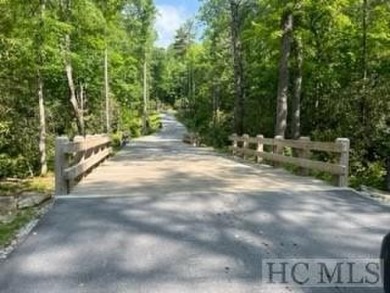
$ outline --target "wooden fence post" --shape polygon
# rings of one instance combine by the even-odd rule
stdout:
[[[345,167],[344,173],[338,176],[338,186],[341,187],[347,187],[348,185],[349,164],[349,158],[350,140],[347,138],[339,138],[335,140],[337,144],[341,145],[341,150],[339,164]]]
[[[78,163],[84,161],[86,153],[87,152],[79,152],[78,154],[77,152],[73,158],[73,161]],[[72,180],[68,180],[68,192],[69,192],[74,188],[77,183],[75,179],[70,179]],[[73,143],[81,143],[85,141],[85,138],[82,136],[78,135],[73,138]]]
[[[69,141],[70,140],[66,137],[62,136],[61,137],[57,137],[55,143],[55,195],[66,195],[68,191],[68,186],[67,181],[64,177],[63,171],[67,166],[68,162],[67,161],[66,155],[64,152],[64,147]]]
[[[246,150],[249,148],[249,136],[248,134],[244,134],[243,137],[243,159],[246,160],[247,158]]]
[[[277,143],[279,139],[280,141],[284,140],[284,137],[280,135],[274,137],[275,141],[275,146],[274,144],[273,152],[278,155],[283,155],[283,146],[282,146],[278,144]],[[279,167],[283,164],[277,162],[273,162],[272,165],[275,167]]]
[[[264,147],[263,142],[264,136],[262,135],[257,135],[257,152],[262,152],[264,151]],[[257,163],[261,163],[262,161],[262,157],[258,155],[256,157],[256,161]]]
[[[96,148],[91,148],[93,149],[90,149],[84,152],[84,159],[87,159],[92,156],[97,152]],[[85,141],[91,141],[96,139],[100,139],[100,136],[97,134],[93,134],[95,135],[86,135],[85,137]]]
[[[84,141],[84,137],[82,136],[75,136],[73,140],[74,143],[79,143]],[[81,153],[76,154],[75,161],[78,161],[83,160],[84,156],[84,152],[79,152]]]
[[[283,154],[283,146],[278,145],[276,144],[274,148],[274,153],[279,154]],[[277,137],[276,135],[274,139],[276,140],[277,143],[277,140],[282,140],[284,139],[283,136],[279,135]]]
[[[232,145],[232,152],[233,158],[236,154],[236,148],[238,147],[237,138],[237,134],[233,134],[232,137],[233,138]]]
[[[311,153],[310,149],[305,148],[303,149],[298,150],[298,157],[301,158],[306,159],[310,159]],[[309,175],[309,169],[301,168],[299,170],[300,175],[307,176]],[[299,141],[305,142],[309,142],[311,141],[310,137],[301,137],[300,136]]]

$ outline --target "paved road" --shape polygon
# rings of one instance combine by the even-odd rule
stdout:
[[[58,198],[54,207],[44,218],[28,238],[0,267],[0,292],[105,292],[336,292],[382,292],[382,289],[304,288],[288,285],[270,287],[264,283],[261,275],[262,261],[267,258],[378,258],[381,239],[390,227],[390,209],[347,190],[336,189],[313,179],[296,177],[283,171],[263,166],[253,167],[218,155],[207,149],[192,148],[179,142],[184,129],[173,117],[165,115],[163,132],[134,141],[116,156],[93,172],[67,197]]]

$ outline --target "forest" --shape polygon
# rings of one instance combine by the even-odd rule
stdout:
[[[177,32],[173,43],[166,48],[157,47],[154,23],[158,12],[152,0],[2,0],[0,6],[0,178],[43,175],[52,168],[54,138],[59,135],[69,136],[108,132],[115,138],[128,131],[134,137],[151,132],[151,118],[159,104],[176,109],[179,117],[189,129],[198,133],[206,145],[224,149],[228,144],[228,136],[234,133],[273,137],[277,135],[294,139],[305,136],[317,141],[332,141],[341,136],[351,140],[350,169],[350,184],[354,187],[366,185],[390,191],[390,1],[380,0],[200,0],[201,7],[196,17],[187,21]]]
[[[102,133],[110,133],[115,137],[121,131],[127,130],[133,136],[139,136],[143,125],[147,125],[146,100],[147,91],[144,85],[150,73],[149,67],[155,35],[153,25],[156,11],[152,0],[136,0],[132,1],[112,0],[34,0],[30,1],[14,0],[0,1],[0,118],[0,177],[21,177],[43,175],[53,168],[54,138],[63,134],[69,136]]]

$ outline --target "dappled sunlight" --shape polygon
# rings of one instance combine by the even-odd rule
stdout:
[[[34,282],[36,288],[47,290],[55,278],[55,292],[83,291],[116,292],[168,291],[173,292],[211,292],[219,290],[226,292],[311,292],[311,290],[286,286],[268,288],[261,280],[262,259],[271,258],[352,258],[378,257],[381,238],[390,226],[389,208],[345,190],[333,188],[309,178],[294,176],[270,167],[245,165],[223,156],[175,142],[171,146],[164,141],[160,153],[158,139],[150,149],[142,137],[100,167],[77,186],[71,195],[58,198],[53,210],[45,217],[31,236],[4,265],[7,269],[0,276],[0,282],[7,291],[18,287],[21,292],[29,290],[17,281],[22,277]],[[353,289],[346,291],[340,290],[336,292],[361,292]],[[326,288],[314,292],[333,292]],[[370,288],[364,292],[381,292]],[[164,131],[157,135],[164,136]]]

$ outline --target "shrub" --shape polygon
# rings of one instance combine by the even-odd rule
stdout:
[[[31,167],[28,163],[28,160],[24,157],[20,155],[16,157],[9,157],[8,155],[4,154],[0,154],[0,178],[10,177],[14,177],[23,178],[33,175],[32,172]]]

